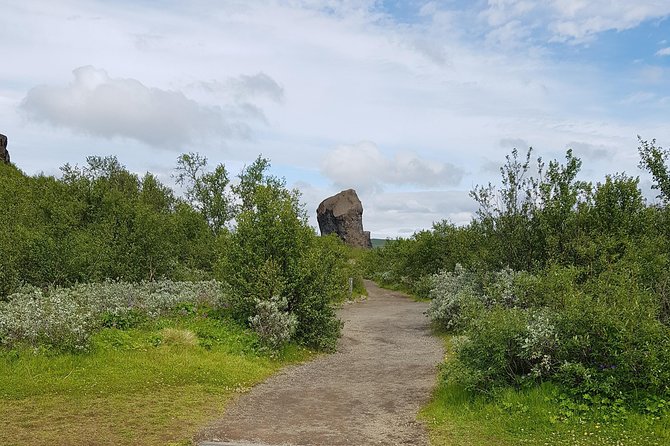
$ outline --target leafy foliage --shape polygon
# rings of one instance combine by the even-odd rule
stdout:
[[[181,154],[178,159],[176,180],[178,184],[186,187],[186,196],[193,207],[199,211],[208,223],[213,232],[217,234],[225,228],[228,222],[232,219],[234,210],[231,195],[228,189],[229,182],[229,175],[224,165],[217,165],[212,172],[206,172],[207,159],[195,153]]]
[[[7,345],[20,341],[69,349],[84,349],[92,331],[101,326],[127,329],[163,310],[132,301],[134,291],[127,291],[129,302],[118,301],[124,294],[122,282],[163,284],[168,280],[197,282],[217,277],[230,291],[226,304],[239,323],[256,328],[273,349],[290,339],[315,348],[333,349],[341,328],[332,304],[346,298],[349,278],[357,276],[347,261],[349,257],[341,242],[331,238],[319,239],[309,225],[297,191],[287,189],[284,180],[268,174],[269,160],[259,157],[232,181],[223,163],[209,169],[206,158],[194,152],[178,157],[175,181],[184,188],[185,198],[179,198],[150,172],[141,177],[128,171],[115,157],[88,157],[85,167],[63,165],[61,179],[43,175],[28,177],[13,166],[0,165],[0,282],[0,300],[9,301],[1,310],[0,336]],[[30,319],[41,312],[50,317],[32,325]],[[28,294],[19,292],[25,284],[37,287]],[[85,283],[102,283],[99,288],[88,290]],[[274,313],[274,305],[286,301],[286,306]],[[177,296],[184,290],[174,289]]]
[[[242,172],[239,191],[244,194],[236,221],[236,228],[225,241],[226,255],[221,257],[217,267],[218,276],[229,283],[233,291],[232,310],[237,320],[247,322],[257,315],[260,302],[269,302],[274,299],[287,300],[286,312],[296,319],[295,337],[298,342],[318,349],[333,349],[340,332],[340,324],[332,304],[346,294],[347,279],[343,274],[347,269],[347,259],[340,242],[332,238],[318,238],[307,222],[307,217],[299,201],[299,192],[286,189],[282,181],[262,173],[268,164],[257,160],[256,164]]]
[[[218,307],[226,301],[222,284],[214,281],[192,283],[164,280],[153,282],[142,282],[135,284],[124,282],[107,282],[99,284],[82,284],[69,288],[55,288],[44,291],[34,287],[25,287],[17,293],[10,295],[8,302],[0,302],[0,344],[10,348],[20,344],[25,344],[35,347],[45,346],[53,349],[75,351],[88,349],[90,336],[104,327],[128,329],[149,318],[156,318],[176,310],[183,309],[185,305]]]
[[[640,167],[651,171],[663,205],[647,206],[639,188],[639,179],[620,173],[606,176],[603,181],[595,184],[577,180],[582,163],[569,149],[563,162],[532,160],[532,148],[522,157],[515,148],[501,169],[501,186],[476,187],[471,195],[480,205],[478,214],[468,226],[457,228],[445,222],[434,225],[433,230],[417,233],[411,239],[390,241],[367,256],[366,274],[386,284],[418,292],[431,298],[429,314],[438,327],[455,335],[452,358],[446,365],[445,380],[484,393],[508,386],[525,386],[551,380],[577,401],[584,395],[639,410],[647,399],[670,397],[670,329],[669,322],[670,210],[667,206],[668,151],[640,139]]]
[[[640,157],[639,167],[649,171],[653,176],[655,183],[651,187],[660,191],[659,197],[667,204],[670,200],[670,173],[667,165],[670,158],[670,150],[657,146],[655,139],[650,142],[645,140],[638,136],[639,145],[638,150]]]
[[[276,350],[289,341],[295,332],[297,321],[295,315],[286,311],[288,304],[287,300],[275,296],[268,300],[255,299],[255,314],[249,318],[250,327],[259,335],[262,342],[271,349]]]
[[[429,294],[431,302],[428,313],[432,320],[446,330],[455,330],[463,328],[469,315],[467,310],[483,304],[481,292],[478,291],[479,285],[474,275],[457,263],[454,272],[442,271],[431,278],[432,286]]]
[[[64,165],[60,179],[43,175],[28,177],[12,166],[0,165],[0,222],[4,227],[0,240],[0,296],[6,297],[24,283],[40,286],[66,286],[83,282],[97,282],[106,279],[119,279],[134,281],[168,278],[187,278],[189,271],[198,270],[206,272],[211,269],[215,254],[213,237],[208,231],[206,222],[193,209],[177,198],[151,174],[140,177],[127,171],[114,157],[89,157],[85,167]]]

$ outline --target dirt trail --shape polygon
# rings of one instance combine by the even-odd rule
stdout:
[[[346,304],[339,314],[345,325],[337,353],[323,356],[311,362],[287,369],[239,398],[226,412],[223,418],[200,433],[198,437],[201,446],[216,445],[427,445],[427,437],[423,427],[416,419],[417,411],[428,399],[436,378],[436,367],[443,355],[441,342],[430,335],[428,318],[423,314],[428,305],[415,302],[400,293],[381,289],[371,282],[365,282],[370,297],[363,302]]]

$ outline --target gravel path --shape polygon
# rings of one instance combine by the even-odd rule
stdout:
[[[424,427],[416,419],[417,410],[428,400],[436,379],[436,366],[443,357],[441,342],[430,335],[429,322],[424,313],[428,304],[415,302],[400,293],[381,289],[371,282],[365,282],[370,297],[364,301],[345,305],[339,314],[345,325],[337,353],[320,357],[308,363],[289,368],[256,387],[232,404],[221,419],[201,432],[198,437],[201,446],[216,445],[428,445]]]

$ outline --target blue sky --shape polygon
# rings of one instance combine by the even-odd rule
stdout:
[[[636,135],[670,145],[670,2],[665,0],[611,0],[367,1],[303,0],[119,2],[85,0],[0,0],[0,59],[0,133],[7,134],[12,160],[27,173],[56,173],[63,163],[83,163],[87,155],[115,155],[134,172],[155,171],[167,184],[179,152],[197,151],[234,172],[261,153],[272,160],[274,173],[286,177],[288,184],[299,188],[312,219],[319,201],[350,186],[358,191],[365,207],[364,224],[376,237],[407,235],[443,219],[464,225],[476,209],[467,192],[475,185],[497,180],[497,167],[512,148],[532,146],[544,159],[561,157],[569,146],[584,160],[582,179],[601,182],[605,174],[624,171],[640,178],[646,191],[650,180],[637,168]]]

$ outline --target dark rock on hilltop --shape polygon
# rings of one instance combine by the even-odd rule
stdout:
[[[362,221],[363,206],[354,189],[348,189],[324,200],[319,206],[317,210],[317,218],[322,236],[327,234],[336,233],[347,245],[355,247],[371,248],[372,246],[369,231],[364,231]]]
[[[7,146],[7,137],[4,135],[0,134],[0,162],[5,162],[3,163],[9,164],[10,162],[10,157],[9,153],[6,148]]]

